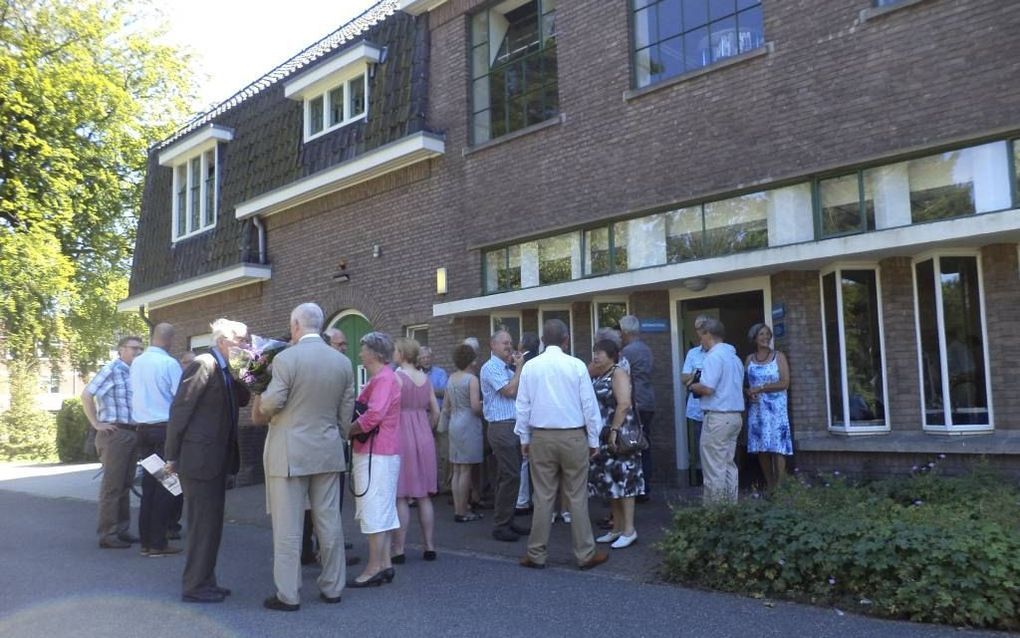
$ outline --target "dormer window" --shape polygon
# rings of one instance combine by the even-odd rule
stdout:
[[[332,59],[292,79],[285,84],[285,97],[303,101],[303,140],[307,142],[351,123],[368,117],[369,91],[369,79],[376,65],[384,60],[386,50],[366,42],[361,42]]]
[[[173,168],[171,214],[171,236],[173,242],[195,235],[215,227],[217,218],[218,192],[219,143],[231,141],[234,133],[228,128],[211,125],[196,132],[168,147],[159,156],[159,165]]]

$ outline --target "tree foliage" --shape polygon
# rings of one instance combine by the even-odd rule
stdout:
[[[178,49],[161,43],[154,13],[146,4],[121,0],[0,0],[0,353],[22,363],[20,371],[29,375],[38,355],[70,356],[71,364],[84,375],[105,358],[117,333],[141,330],[137,316],[116,313],[116,302],[126,296],[148,144],[167,135],[183,118],[190,102],[188,57]]]

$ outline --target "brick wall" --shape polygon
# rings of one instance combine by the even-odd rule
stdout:
[[[884,342],[886,361],[887,400],[890,416],[890,427],[897,431],[922,429],[922,422],[917,340],[912,265],[911,258],[891,258],[883,260],[880,264]]]
[[[996,430],[1020,429],[1020,392],[1016,389],[1020,375],[1020,331],[1017,326],[1020,313],[1020,277],[1018,273],[1018,246],[1014,244],[997,244],[983,247],[981,255],[981,262],[983,273],[989,357],[991,372],[990,383]]]
[[[788,391],[789,415],[793,432],[826,431],[828,422],[826,412],[827,408],[824,355],[821,330],[822,326],[819,275],[817,271],[784,271],[771,277],[772,303],[785,305],[785,336],[776,340],[776,347],[786,354],[790,369],[790,387]]]

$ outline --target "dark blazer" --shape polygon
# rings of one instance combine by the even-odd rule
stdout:
[[[239,468],[239,453],[237,436],[238,408],[248,404],[250,394],[243,384],[232,379],[231,385],[236,399],[232,410],[222,369],[213,354],[205,353],[198,356],[184,372],[170,410],[165,449],[165,460],[176,462],[178,472],[183,478],[209,480],[224,474],[236,474]]]

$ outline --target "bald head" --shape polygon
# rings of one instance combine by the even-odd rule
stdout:
[[[170,347],[174,339],[175,331],[173,325],[169,323],[158,323],[153,329],[150,344],[166,350]]]

